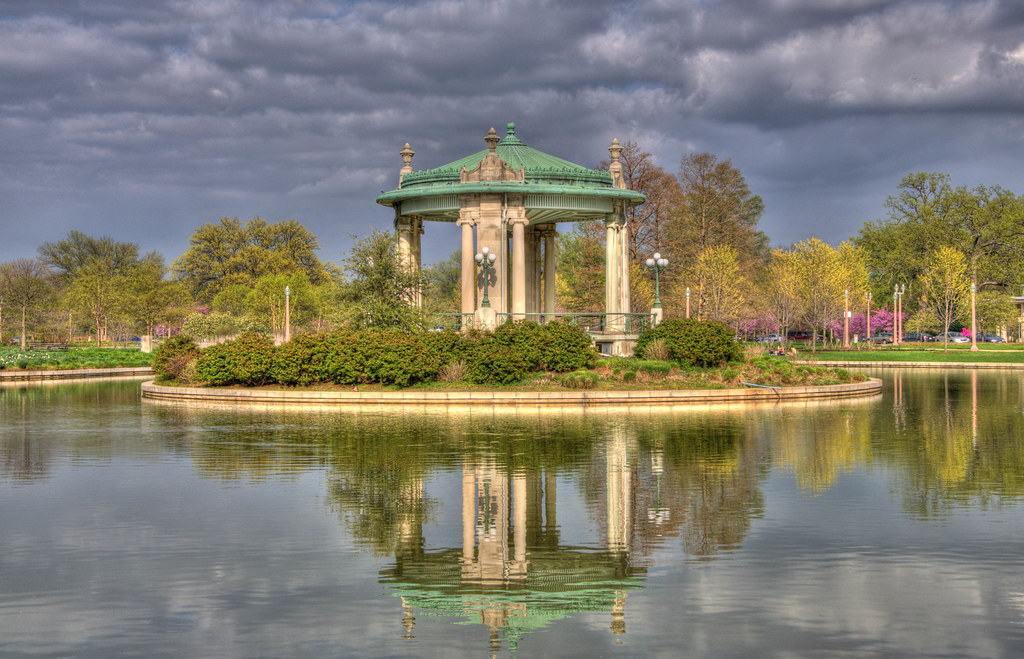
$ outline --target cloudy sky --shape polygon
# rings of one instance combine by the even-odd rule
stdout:
[[[356,236],[391,227],[391,213],[372,199],[396,184],[402,144],[412,143],[416,170],[438,166],[483,148],[487,129],[515,121],[518,136],[530,146],[590,167],[605,159],[611,138],[637,141],[664,168],[675,173],[683,153],[709,151],[737,166],[767,207],[760,226],[778,246],[814,235],[834,243],[856,233],[865,221],[881,217],[883,200],[909,171],[944,171],[959,185],[998,184],[1024,194],[1024,3],[1014,0],[446,0],[350,2],[325,0],[3,0],[0,4],[0,261],[34,255],[40,242],[59,239],[72,229],[132,242],[172,260],[185,250],[192,230],[221,216],[300,220],[319,236],[322,259],[340,261]],[[458,246],[455,227],[428,223],[424,241],[427,262],[446,256]]]

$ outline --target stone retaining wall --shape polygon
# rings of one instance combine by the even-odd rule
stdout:
[[[584,391],[523,392],[515,391],[438,391],[410,390],[366,391],[333,390],[329,391],[274,389],[247,389],[161,386],[149,381],[142,384],[142,398],[167,401],[242,404],[295,404],[353,407],[421,406],[488,407],[567,407],[578,408],[601,407],[667,407],[715,404],[721,405],[837,399],[878,395],[883,381],[873,378],[865,382],[815,387],[757,388],[702,390]]]
[[[9,382],[59,380],[93,378],[128,377],[143,377],[154,373],[151,367],[122,367],[118,368],[66,369],[62,370],[0,370],[0,383]]]

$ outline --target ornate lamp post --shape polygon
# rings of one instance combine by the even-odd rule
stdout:
[[[482,250],[475,255],[474,260],[481,269],[484,276],[483,297],[481,307],[489,308],[490,304],[488,294],[488,290],[489,270],[494,267],[496,259],[496,254],[490,252],[488,247],[484,246]]]
[[[844,347],[849,348],[849,297],[849,290],[844,290]]]
[[[689,319],[690,317],[690,296],[691,292],[688,286],[685,291],[686,301],[686,318]]]
[[[661,309],[660,292],[660,273],[666,269],[668,264],[668,260],[661,257],[660,253],[655,252],[652,258],[648,258],[645,263],[647,269],[655,275],[655,294],[654,309]],[[687,299],[689,296],[689,289],[687,289]]]
[[[871,310],[872,294],[870,291],[865,293],[865,296],[867,300],[866,331],[867,345],[870,350],[871,342],[870,338],[871,336],[870,328],[871,318]]]
[[[902,311],[902,297],[904,296],[906,287],[904,283],[900,288],[899,303],[899,329],[900,345],[903,341],[904,330]]]
[[[971,297],[971,351],[978,351],[977,341],[976,336],[977,332],[976,321],[976,296],[977,286],[973,281],[970,287]]]
[[[285,291],[285,336],[284,338],[285,342],[290,341],[290,286],[286,286]]]

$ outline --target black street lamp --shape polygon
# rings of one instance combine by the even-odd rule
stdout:
[[[482,307],[489,308],[490,304],[488,294],[489,269],[493,268],[496,260],[496,254],[490,252],[488,247],[485,247],[473,257],[483,273],[484,277],[483,296]]]
[[[656,252],[652,258],[648,258],[645,264],[647,269],[653,273],[655,277],[655,288],[656,298],[653,306],[657,309],[661,309],[660,292],[660,273],[666,269],[668,264],[668,260],[661,257],[660,253]]]

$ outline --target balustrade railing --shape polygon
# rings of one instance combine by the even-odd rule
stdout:
[[[540,323],[555,321],[565,322],[570,325],[579,327],[589,333],[620,333],[630,335],[637,335],[651,326],[652,315],[648,313],[602,313],[580,312],[563,312],[550,314],[544,313],[497,313],[497,320],[499,324],[512,320],[526,320]]]
[[[461,331],[465,329],[472,329],[474,320],[474,313],[437,313],[431,315],[428,327],[434,330],[448,330]]]

